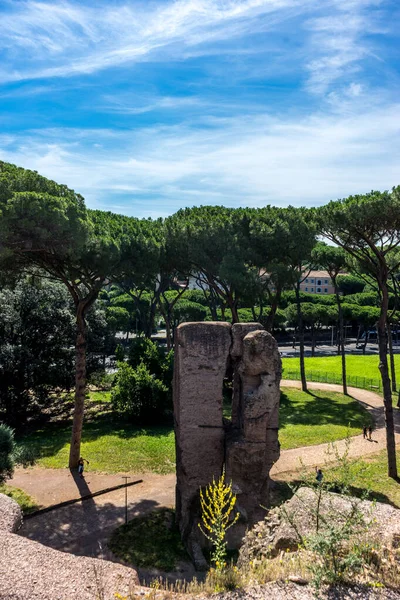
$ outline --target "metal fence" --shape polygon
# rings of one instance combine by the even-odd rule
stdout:
[[[364,389],[371,390],[378,392],[382,392],[382,383],[379,378],[375,379],[359,376],[347,375],[347,385]],[[342,383],[342,379],[341,375],[329,372],[316,371],[312,370],[310,371],[306,371],[306,379],[310,381],[325,383],[329,383],[341,385]],[[282,379],[297,380],[301,379],[300,371],[289,370],[283,369]]]

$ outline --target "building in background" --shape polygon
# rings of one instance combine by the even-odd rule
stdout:
[[[331,279],[327,271],[321,270],[312,270],[302,282],[300,285],[300,291],[308,293],[323,294],[335,294],[335,289]]]

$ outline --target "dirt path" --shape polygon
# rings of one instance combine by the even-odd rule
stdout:
[[[125,490],[121,489],[26,520],[19,534],[40,542],[53,548],[79,555],[113,558],[107,548],[107,542],[111,532],[125,521]],[[41,506],[47,506],[123,483],[121,475],[110,475],[87,472],[84,479],[74,477],[68,469],[44,469],[37,466],[26,470],[18,469],[11,483],[15,486],[21,488],[35,498]],[[137,475],[131,474],[131,481],[142,478],[144,482],[127,488],[128,504],[128,520],[159,507],[173,507],[175,502],[175,474],[161,476],[155,474],[147,473]]]
[[[360,403],[373,416],[375,427],[372,437],[374,441],[365,440],[362,435],[352,437],[349,452],[349,458],[355,458],[372,455],[386,448],[386,436],[384,424],[383,398],[374,392],[352,387],[348,387],[348,394]],[[302,462],[307,467],[322,465],[330,460],[327,454],[330,444],[321,444],[313,446],[281,451],[280,458],[270,471],[272,477],[285,472],[294,471],[300,467]],[[315,382],[306,382],[309,390],[321,390],[342,392],[342,386]],[[396,444],[400,443],[400,410],[394,409],[396,440]],[[282,380],[281,387],[292,387],[301,389],[301,381]],[[344,452],[346,445],[346,440],[340,440],[334,443],[340,453]],[[334,462],[334,455],[331,460]]]
[[[125,490],[119,490],[27,520],[19,533],[51,547],[79,555],[94,556],[103,556],[114,560],[107,548],[107,542],[110,534],[116,527],[124,522],[125,514]],[[21,488],[35,498],[40,505],[48,506],[122,483],[122,474],[111,475],[87,472],[84,480],[73,476],[68,469],[44,469],[36,466],[28,469],[17,469],[11,484]],[[173,507],[175,502],[175,475],[137,474],[130,473],[132,480],[142,478],[143,483],[128,488],[128,518],[148,512],[158,507]],[[355,388],[349,388],[349,394],[361,403],[372,415],[376,424],[372,442],[363,439],[362,435],[353,437],[350,448],[350,458],[374,454],[385,448],[385,437],[382,398],[375,393]],[[271,471],[272,476],[295,470],[300,466],[300,459],[305,466],[312,466],[324,464],[328,443],[320,445],[282,451],[280,458]],[[341,387],[334,384],[308,383],[310,389],[341,391]],[[396,411],[396,441],[400,443],[400,411]],[[300,387],[300,382],[290,381],[282,381],[282,387]],[[344,450],[345,441],[339,441],[335,443],[339,450]]]

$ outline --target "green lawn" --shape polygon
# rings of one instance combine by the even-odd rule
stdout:
[[[175,569],[178,560],[188,560],[188,556],[183,546],[179,532],[175,522],[175,511],[167,508],[162,508],[140,517],[135,517],[126,524],[119,527],[113,532],[108,545],[114,554],[128,563],[138,567],[148,567],[160,569],[164,571],[171,571]]]
[[[102,403],[107,403],[111,401],[111,391],[96,391],[90,390],[88,394],[88,397],[90,401],[92,401]]]
[[[355,493],[368,491],[371,499],[376,499],[377,501],[389,503],[400,508],[400,483],[392,479],[387,476],[387,459],[386,452],[382,451],[378,455],[364,459],[359,459],[350,463],[350,469],[352,484]],[[332,468],[324,468],[324,480],[329,481],[334,480],[338,469]],[[400,446],[397,446],[397,459],[398,469],[400,473]]]
[[[90,417],[84,425],[81,454],[90,462],[89,470],[113,473],[129,471],[134,472],[153,472],[162,474],[173,472],[175,468],[175,453],[174,434],[171,426],[139,428],[113,414],[105,401],[97,406],[90,404]],[[285,388],[282,393],[280,416],[280,437],[282,448],[286,449],[332,441],[360,433],[363,423],[369,423],[369,416],[359,404],[350,398],[337,393],[323,392],[304,393],[293,388]],[[50,423],[19,439],[39,457],[38,464],[48,468],[65,468],[68,464],[71,424]]]
[[[361,496],[367,495],[368,499],[392,504],[394,506],[400,508],[400,483],[387,476],[387,461],[386,452],[382,451],[376,455],[351,461],[348,463],[348,473],[346,468],[346,480],[350,481],[350,487],[352,495]],[[300,472],[285,474],[277,478],[272,500],[274,505],[278,505],[293,495],[292,487],[288,487],[288,483],[295,487],[301,484]],[[343,466],[322,467],[324,475],[324,483],[334,485],[338,482],[343,482]],[[397,462],[400,473],[400,444],[397,448]],[[308,474],[309,480],[315,482],[315,473],[313,469]],[[322,465],[325,457],[321,457]]]
[[[369,380],[374,380],[373,385],[380,385],[380,374],[378,368],[379,359],[377,355],[355,356],[357,355],[346,355],[346,362],[347,372],[349,379],[349,384],[359,387],[369,387]],[[311,379],[319,380],[316,374],[327,375],[327,380],[330,376],[341,379],[341,356],[330,356],[328,357],[309,357],[305,358],[305,363],[306,375]],[[282,358],[283,372],[283,378],[295,378],[289,375],[298,373],[300,369],[298,357],[294,358]],[[400,355],[395,355],[395,365],[397,377],[400,377]]]
[[[283,449],[295,448],[329,442],[355,435],[360,434],[363,424],[371,424],[371,417],[360,404],[349,397],[338,393],[313,390],[312,392],[307,393],[291,388],[282,388],[280,411],[280,425],[279,438]]]
[[[93,470],[114,473],[127,471],[165,473],[173,472],[175,468],[175,451],[173,430],[169,427],[138,428],[114,416],[109,412],[103,412],[96,417],[92,417],[91,421],[85,424],[82,438],[81,455],[90,462],[88,470]],[[37,464],[49,468],[63,468],[68,466],[69,447],[71,432],[71,425],[59,426],[55,424],[50,424],[22,438],[21,441],[33,450],[39,458]]]
[[[27,494],[23,490],[4,484],[0,484],[0,493],[8,496],[17,502],[20,506],[22,510],[25,514],[35,511],[39,508],[34,499]]]

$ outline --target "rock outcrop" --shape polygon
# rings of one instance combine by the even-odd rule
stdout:
[[[280,551],[285,550],[296,551],[302,538],[316,531],[316,519],[318,496],[315,490],[305,487],[301,487],[294,496],[280,507],[272,510],[246,534],[239,556],[239,565],[243,567],[251,561],[257,560],[269,556],[276,556]],[[328,522],[334,520],[338,521],[345,520],[356,509],[363,519],[361,528],[355,527],[354,535],[364,535],[379,540],[379,544],[393,549],[400,548],[400,510],[387,504],[364,501],[334,493],[324,492],[320,500],[320,530],[323,530],[325,517]]]
[[[176,505],[177,519],[183,540],[198,568],[207,568],[201,549],[205,541],[198,528],[200,513],[199,490],[221,475],[223,468],[226,469],[227,480],[232,482],[241,519],[230,534],[230,545],[237,546],[246,528],[262,518],[260,504],[267,503],[269,474],[270,467],[279,457],[278,429],[279,389],[281,374],[281,361],[275,339],[257,323],[246,324],[210,323],[184,323],[176,330],[174,380],[174,408],[177,472]],[[223,383],[228,373],[232,380],[232,421],[223,420]]]
[[[19,505],[13,500],[4,494],[0,494],[0,531],[14,533],[18,531],[22,524],[22,512]]]

